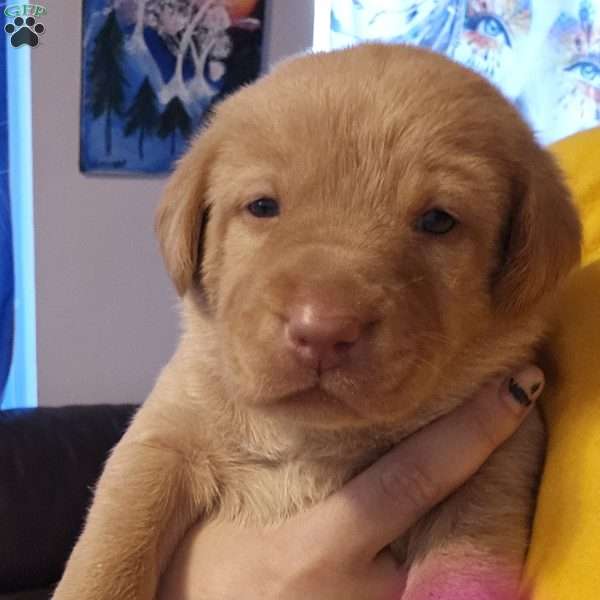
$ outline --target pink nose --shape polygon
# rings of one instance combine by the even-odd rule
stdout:
[[[307,367],[321,371],[334,368],[342,364],[347,359],[350,352],[359,342],[366,323],[356,316],[329,309],[307,303],[298,305],[289,310],[284,332],[286,345],[300,362]]]

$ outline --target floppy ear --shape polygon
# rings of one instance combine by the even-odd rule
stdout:
[[[511,212],[507,225],[500,265],[493,286],[493,296],[503,310],[525,310],[531,308],[556,286],[580,260],[581,226],[577,212],[559,170],[550,154],[536,147],[536,152],[527,165],[527,170],[515,182]]]
[[[179,295],[183,296],[192,284],[201,266],[203,242],[202,238],[208,215],[208,207],[205,202],[208,183],[208,176],[215,154],[215,137],[208,128],[195,141],[189,150],[179,162],[177,168],[168,181],[156,215],[155,228],[166,267]]]

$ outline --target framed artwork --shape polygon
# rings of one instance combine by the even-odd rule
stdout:
[[[443,53],[489,78],[517,105],[543,143],[549,143],[578,131],[600,125],[600,0],[331,0],[328,9],[330,13],[330,47],[337,48],[368,40],[377,40],[418,45]]]
[[[265,0],[83,0],[82,79],[80,122],[80,168],[82,172],[115,173],[164,173],[170,171],[174,161],[183,151],[192,133],[197,130],[214,104],[240,86],[255,79],[260,72]]]

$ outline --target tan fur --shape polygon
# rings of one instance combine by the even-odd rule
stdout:
[[[179,348],[106,466],[85,528],[54,597],[58,600],[153,599],[159,576],[184,531],[200,517],[267,523],[282,519],[321,500],[405,436],[462,403],[485,381],[534,356],[553,291],[579,257],[579,222],[556,167],[512,107],[485,80],[437,55],[409,47],[368,45],[349,50],[294,59],[220,104],[210,125],[192,145],[169,182],[156,224],[166,265],[181,296],[184,330]],[[525,552],[543,446],[543,427],[535,412],[516,435],[497,452],[471,481],[425,517],[395,549],[415,567],[430,553],[457,547],[518,569]],[[342,307],[374,324],[350,361],[320,376],[298,365],[281,341],[287,307],[305,297]],[[435,206],[453,213],[461,223],[449,233],[438,237],[415,230],[418,217]],[[261,195],[280,199],[281,215],[276,219],[254,219],[244,207]]]

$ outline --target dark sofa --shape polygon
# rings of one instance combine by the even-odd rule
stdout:
[[[0,600],[47,600],[55,583],[59,580],[67,558],[82,527],[94,484],[111,449],[121,437],[136,409],[136,405],[94,405],[0,411]]]

